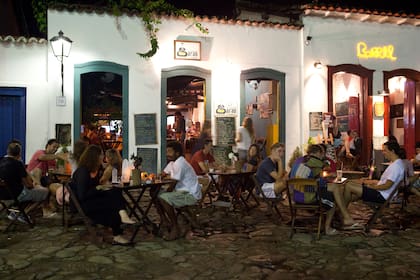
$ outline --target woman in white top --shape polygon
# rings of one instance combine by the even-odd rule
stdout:
[[[242,122],[242,126],[238,129],[236,139],[236,145],[238,152],[239,156],[239,160],[246,160],[249,147],[255,142],[255,136],[252,119],[248,117],[245,117]]]

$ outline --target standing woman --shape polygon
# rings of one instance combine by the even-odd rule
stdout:
[[[253,122],[251,118],[247,117],[245,117],[242,122],[242,126],[238,129],[236,138],[237,148],[239,156],[239,160],[245,161],[247,158],[247,153],[249,148],[255,141],[255,134],[253,126]]]
[[[99,169],[101,168],[103,157],[102,149],[96,145],[89,145],[81,156],[77,170],[73,173],[73,178],[70,185],[77,197],[83,210],[90,219],[95,223],[104,225],[112,228],[113,236],[113,244],[120,245],[126,245],[130,243],[122,235],[123,231],[120,224],[134,224],[135,222],[129,218],[125,208],[125,202],[120,190],[114,188],[107,191],[97,190],[96,187],[99,183]]]

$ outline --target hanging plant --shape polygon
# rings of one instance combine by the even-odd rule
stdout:
[[[119,17],[125,9],[138,11],[142,20],[148,36],[150,44],[150,50],[143,53],[137,52],[138,55],[143,58],[149,58],[156,54],[159,47],[157,33],[159,30],[158,26],[162,23],[157,16],[162,13],[169,14],[173,14],[177,16],[182,16],[193,21],[193,25],[201,32],[204,34],[208,34],[209,30],[200,23],[195,20],[193,12],[186,9],[179,9],[163,0],[107,0],[106,7],[110,8],[115,16]],[[45,33],[47,29],[47,11],[48,5],[57,4],[69,4],[69,0],[32,0],[32,5],[36,21],[41,32]],[[82,5],[84,1],[80,1]]]

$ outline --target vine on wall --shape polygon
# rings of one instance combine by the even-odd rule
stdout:
[[[111,9],[116,17],[121,16],[124,10],[134,10],[139,13],[149,38],[150,48],[147,52],[142,53],[138,52],[137,54],[141,57],[146,59],[155,55],[159,47],[157,34],[159,30],[158,26],[162,23],[161,22],[158,17],[159,14],[172,14],[178,16],[182,16],[193,21],[193,25],[201,32],[205,35],[209,33],[208,29],[204,27],[201,23],[195,21],[193,12],[186,9],[179,9],[163,0],[106,0],[104,6]],[[41,32],[46,33],[47,29],[47,9],[49,5],[60,4],[68,4],[73,3],[76,1],[62,0],[32,0],[32,5],[36,21]]]

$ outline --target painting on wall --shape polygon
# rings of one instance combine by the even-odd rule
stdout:
[[[323,113],[321,112],[310,112],[309,115],[310,126],[310,130],[322,130],[322,125]]]
[[[335,113],[337,117],[339,116],[343,116],[348,115],[349,107],[349,103],[347,102],[342,102],[340,103],[336,103],[335,106]]]
[[[253,115],[254,109],[253,104],[251,103],[249,104],[247,104],[246,110],[246,114],[249,115]]]
[[[70,146],[71,144],[71,124],[56,124],[56,138],[59,144],[65,146]]]
[[[390,114],[391,118],[396,118],[403,117],[404,105],[405,104],[395,104],[390,106]]]
[[[396,124],[396,128],[404,128],[404,125],[403,118],[399,118],[398,120],[397,118]]]
[[[348,117],[346,116],[344,117],[337,117],[337,122],[338,130],[342,132],[347,132],[349,129],[349,124]]]
[[[272,106],[272,95],[269,93],[263,93],[257,96],[257,109],[260,113],[260,118],[263,119],[269,119],[273,111]]]

